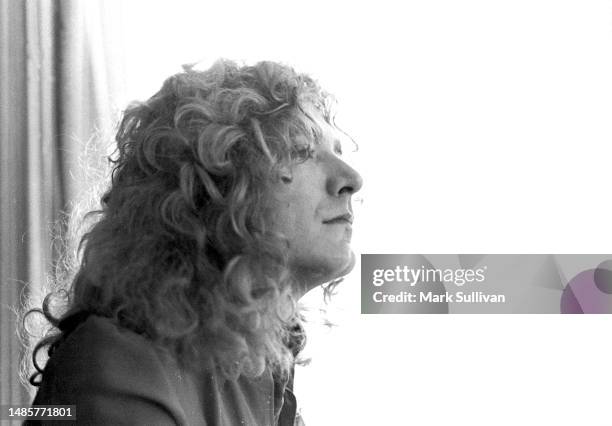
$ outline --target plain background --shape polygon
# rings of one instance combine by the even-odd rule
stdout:
[[[117,107],[150,96],[167,76],[180,70],[180,64],[200,61],[204,67],[220,56],[250,62],[264,59],[279,60],[314,76],[339,99],[339,123],[360,144],[359,152],[348,156],[364,177],[363,200],[357,207],[354,242],[356,253],[610,253],[612,238],[611,156],[612,116],[612,2],[588,0],[451,1],[447,0],[352,2],[295,1],[223,2],[172,1],[163,3],[139,0],[126,2],[123,40],[127,55],[127,90],[125,99],[113,99]],[[311,365],[297,370],[296,389],[306,423],[312,425],[610,425],[609,390],[612,379],[611,316],[359,316],[359,265],[343,284],[324,317],[339,324],[332,330],[313,320],[307,353],[313,357]],[[321,305],[321,293],[313,292],[304,301],[315,309]]]

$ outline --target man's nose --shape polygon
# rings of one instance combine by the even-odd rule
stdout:
[[[339,158],[337,158],[330,170],[330,177],[328,180],[328,187],[327,189],[331,196],[340,196],[344,194],[351,195],[359,191],[363,184],[363,180],[360,174],[348,164]]]

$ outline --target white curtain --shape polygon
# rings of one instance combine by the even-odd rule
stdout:
[[[29,294],[39,301],[44,295],[45,286],[57,256],[53,248],[53,238],[61,229],[61,212],[67,210],[88,192],[88,181],[83,171],[103,167],[99,154],[109,145],[118,102],[123,92],[124,58],[121,47],[122,27],[120,2],[81,0],[0,0],[0,143],[0,404],[29,404],[30,396],[19,380],[18,371],[23,350],[16,334],[16,312],[19,308],[22,295]]]

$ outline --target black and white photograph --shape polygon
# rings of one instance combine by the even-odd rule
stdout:
[[[509,425],[602,426],[611,424],[608,387],[612,380],[612,251],[612,0],[422,0],[363,2],[336,1],[86,0],[0,0],[0,425],[372,426]]]

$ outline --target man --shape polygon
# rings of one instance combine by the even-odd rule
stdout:
[[[271,61],[243,67],[221,60],[206,71],[187,70],[168,79],[158,93],[144,103],[133,105],[125,113],[117,134],[117,150],[110,188],[104,195],[98,221],[82,239],[82,262],[69,290],[68,308],[56,318],[45,305],[44,314],[59,331],[39,343],[34,352],[49,345],[49,362],[30,380],[40,385],[34,405],[76,405],[77,422],[85,424],[290,425],[296,422],[296,402],[291,390],[293,366],[305,338],[296,301],[309,290],[326,282],[332,285],[353,268],[354,258],[350,245],[352,220],[351,196],[362,187],[361,176],[341,159],[341,132],[333,125],[331,97],[311,78]]]

